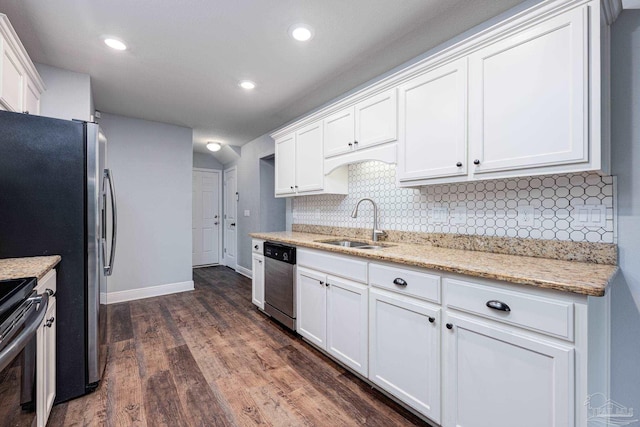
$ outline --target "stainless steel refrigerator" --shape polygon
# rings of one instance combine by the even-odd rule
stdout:
[[[97,124],[78,121],[71,121],[0,111],[0,258],[61,254],[62,260],[57,269],[57,402],[68,400],[94,390],[98,385],[104,370],[106,358],[106,310],[107,278],[112,272],[116,243],[116,205],[112,174],[106,166],[107,152],[107,140]]]

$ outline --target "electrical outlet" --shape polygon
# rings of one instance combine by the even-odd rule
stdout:
[[[432,211],[432,219],[434,223],[446,223],[448,220],[448,209],[443,207],[435,207]]]
[[[606,205],[581,205],[574,207],[572,226],[576,228],[581,227],[606,227]]]
[[[520,206],[517,208],[518,214],[517,218],[518,222],[518,225],[523,227],[528,226],[534,226],[535,210],[533,206]]]
[[[452,214],[452,224],[457,225],[459,225],[466,224],[467,220],[467,211],[465,207],[460,206],[455,208]]]

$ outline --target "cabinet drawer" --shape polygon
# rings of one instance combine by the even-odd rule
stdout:
[[[252,252],[255,253],[259,254],[263,254],[263,247],[264,241],[259,239],[252,239]]]
[[[471,313],[502,322],[526,328],[572,341],[574,333],[573,321],[574,317],[574,310],[573,303],[567,301],[557,300],[475,284],[452,279],[445,279],[444,290],[446,296],[445,300],[448,307]],[[494,305],[507,304],[509,311],[487,307],[489,301],[493,301]]]
[[[39,279],[35,290],[39,293],[43,293],[47,289],[51,289],[55,294],[57,289],[56,282],[56,271],[57,270],[53,269],[47,273],[42,279]]]
[[[440,302],[440,276],[425,273],[417,271],[376,264],[371,263],[369,267],[370,284],[382,288],[413,296],[435,302]]]
[[[298,265],[307,267],[363,283],[367,283],[367,263],[345,256],[334,256],[323,252],[304,249],[297,250],[297,261]]]

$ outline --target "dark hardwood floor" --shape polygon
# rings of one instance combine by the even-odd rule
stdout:
[[[262,425],[285,426],[373,426],[428,425],[329,359],[296,336],[262,314],[251,304],[251,281],[225,267],[194,269],[195,291],[111,305],[109,331],[109,357],[104,380],[96,391],[90,395],[54,406],[48,426],[245,426]]]

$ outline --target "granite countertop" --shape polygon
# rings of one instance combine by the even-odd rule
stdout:
[[[617,265],[609,265],[495,253],[446,248],[427,245],[392,242],[383,242],[391,246],[375,250],[365,250],[329,245],[320,241],[337,240],[342,236],[291,231],[289,232],[251,233],[251,237],[303,247],[318,249],[366,258],[376,261],[383,261],[486,278],[592,296],[603,296],[618,270]]]
[[[57,255],[51,256],[41,256],[17,258],[12,258],[0,259],[0,280],[31,277],[35,277],[39,280],[41,279],[61,261],[61,256]]]

